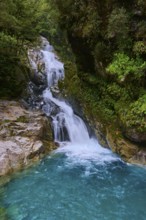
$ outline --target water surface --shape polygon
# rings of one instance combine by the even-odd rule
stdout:
[[[56,153],[49,156],[38,165],[15,176],[13,178],[5,187],[5,193],[2,202],[4,206],[8,209],[9,219],[12,220],[90,220],[127,220],[131,219],[136,220],[146,220],[146,169],[126,164],[119,160],[98,162],[92,160],[84,159],[80,162],[74,157],[69,157],[65,154],[60,152],[61,153]]]

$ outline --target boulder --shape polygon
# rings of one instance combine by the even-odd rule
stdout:
[[[107,133],[106,137],[108,144],[112,151],[118,154],[121,158],[127,162],[134,164],[137,164],[146,165],[146,150],[144,146],[138,146],[138,145],[131,142],[123,136],[121,132],[119,131],[114,130],[107,128]]]
[[[131,141],[135,142],[136,143],[146,143],[146,131],[142,132],[138,131],[137,130],[133,128],[131,128],[127,129],[129,128],[125,129],[124,128],[123,133],[125,136],[126,137]]]
[[[33,111],[25,110],[18,102],[10,101],[0,101],[0,176],[4,175],[11,172],[22,168],[31,164],[33,160],[40,158],[42,154],[49,150],[49,142],[50,144],[50,149],[55,148],[55,145],[52,147],[53,137],[51,129],[51,125],[46,117],[39,111]],[[48,146],[46,147],[46,141]]]
[[[139,164],[146,165],[146,150],[145,149],[141,149],[140,151],[129,160],[130,163]]]

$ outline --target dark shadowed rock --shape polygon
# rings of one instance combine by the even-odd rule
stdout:
[[[128,128],[130,129],[125,129],[123,132],[124,135],[130,140],[137,143],[145,143],[146,146],[146,131],[144,132],[140,132],[133,128],[134,129],[130,128],[132,129]]]

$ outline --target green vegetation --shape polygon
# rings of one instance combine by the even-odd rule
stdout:
[[[127,108],[129,109],[120,109],[120,119],[124,125],[126,125],[127,128],[137,127],[137,130],[140,132],[146,132],[146,124],[145,120],[146,114],[146,94],[142,95],[144,96],[140,96],[140,98],[136,101],[130,104],[131,105]]]
[[[101,118],[108,123],[115,122],[116,125],[131,128],[138,132],[144,132],[146,124],[145,118],[146,106],[145,104],[146,100],[146,29],[145,21],[146,11],[146,4],[144,0],[137,0],[123,1],[119,0],[111,1],[88,1],[80,0],[76,1],[70,0],[55,0],[59,10],[59,23],[62,29],[67,32],[68,39],[71,45],[75,57],[77,68],[77,73],[80,80],[81,90],[81,96],[80,101],[82,101],[87,111],[96,116]],[[72,84],[72,88],[76,88]]]
[[[40,34],[48,38],[55,47],[56,50],[61,57],[65,64],[65,68],[68,73],[65,81],[65,85],[69,90],[71,94],[77,94],[75,87],[78,89],[79,80],[76,73],[77,71],[73,56],[71,52],[71,49],[67,41],[66,32],[61,30],[59,23],[59,13],[55,3],[53,0],[25,0],[21,1],[17,0],[8,0],[0,2],[1,11],[0,18],[0,66],[1,70],[0,75],[0,98],[18,98],[25,88],[30,74],[27,56],[28,47],[30,47],[37,43],[38,38]],[[73,82],[72,84],[68,84],[68,81]]]
[[[26,86],[29,75],[28,63],[27,58],[27,51],[28,47],[36,41],[40,33],[42,33],[44,29],[48,29],[47,19],[49,8],[46,0],[25,0],[21,1],[17,0],[1,0],[0,4],[1,11],[0,16],[0,67],[1,71],[0,76],[0,98],[14,98],[19,97],[22,92]]]
[[[127,1],[117,0],[112,1],[80,0],[25,0],[21,1],[17,0],[6,0],[0,2],[1,11],[0,18],[0,63],[1,67],[0,80],[0,97],[18,97],[23,90],[29,77],[29,72],[26,55],[27,48],[36,42],[40,33],[48,38],[54,46],[65,65],[66,75],[65,81],[59,85],[64,90],[70,95],[77,97],[84,105],[88,113],[98,117],[107,123],[114,123],[118,126],[123,126],[127,128],[132,128],[139,132],[145,132],[146,92],[146,24],[145,20],[146,16],[146,4],[144,0],[131,0]]]
[[[111,74],[114,75],[118,82],[123,82],[127,80],[128,76],[130,76],[130,80],[136,79],[134,80],[139,80],[139,79],[144,77],[144,74],[146,70],[146,61],[144,61],[138,57],[138,58],[135,59],[133,58],[130,59],[130,57],[123,53],[117,53],[114,55],[114,59],[112,63],[108,66],[106,70]]]

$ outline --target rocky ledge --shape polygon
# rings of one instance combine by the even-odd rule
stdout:
[[[109,127],[108,129],[107,127],[106,138],[109,146],[112,150],[114,152],[121,156],[122,159],[129,163],[133,164],[146,165],[146,149],[144,145],[139,145],[132,142],[125,138],[122,134],[120,130],[112,129],[114,128]]]
[[[46,151],[54,149],[53,139],[51,130],[51,126],[47,118],[39,111],[30,111],[25,109],[21,106],[19,102],[11,101],[0,101],[0,176],[10,173],[14,171],[22,168],[31,164],[34,160],[38,160]]]
[[[88,122],[93,129],[98,140],[101,145],[102,146],[106,148],[110,148],[112,151],[113,152],[117,154],[125,161],[132,164],[142,165],[146,165],[146,148],[145,144],[138,144],[131,141],[124,137],[122,131],[116,127],[112,125],[103,124],[102,122],[96,119],[97,120],[93,120],[93,118],[91,117],[87,119]]]

